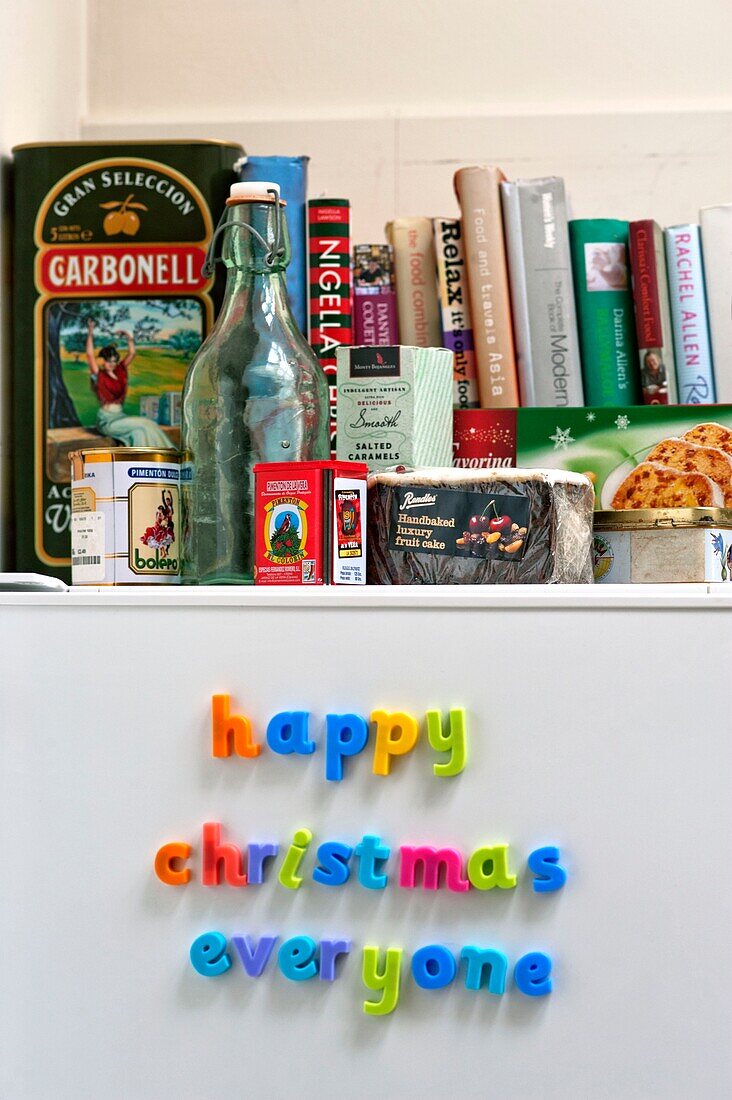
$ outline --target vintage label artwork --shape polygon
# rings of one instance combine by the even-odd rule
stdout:
[[[16,468],[17,566],[63,575],[69,563],[70,488],[69,452],[97,447],[178,448],[180,441],[180,393],[190,359],[210,329],[214,314],[214,281],[202,275],[203,260],[239,148],[217,143],[21,147],[15,152],[16,202],[16,418],[28,445]]]
[[[307,515],[308,503],[296,496],[281,496],[269,501],[264,505],[264,532],[265,556],[269,561],[290,565],[302,561],[307,554]]]
[[[45,412],[37,427],[37,491],[43,506],[36,517],[39,552],[49,562],[64,558],[62,539],[66,509],[47,510],[52,500],[60,504],[69,480],[68,452],[76,446],[108,446],[112,441],[138,447],[179,446],[179,423],[163,426],[150,416],[150,397],[160,403],[168,393],[180,393],[190,355],[200,344],[211,320],[210,284],[200,276],[206,241],[211,231],[210,213],[201,193],[188,179],[157,162],[130,157],[113,164],[107,161],[84,165],[50,192],[36,219],[36,287],[40,296],[36,306],[36,380]],[[181,242],[159,244],[162,226],[173,215],[180,223]]]

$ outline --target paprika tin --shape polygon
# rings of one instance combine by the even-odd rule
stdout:
[[[71,453],[71,568],[73,584],[116,585],[178,583],[180,579],[179,531],[180,527],[180,464],[178,451],[125,448],[94,448]]]
[[[205,253],[235,174],[233,165],[244,152],[239,145],[202,141],[27,144],[14,149],[15,228],[14,233],[15,451],[16,569],[68,578],[70,507],[69,452],[120,445],[159,450],[178,446],[180,429],[176,411],[189,360],[209,330],[224,286],[201,274]]]
[[[283,585],[364,584],[366,580],[366,490],[368,469],[365,463],[332,461],[255,464],[255,585]]]

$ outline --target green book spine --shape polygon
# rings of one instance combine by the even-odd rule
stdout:
[[[632,405],[642,403],[637,365],[637,349],[631,283],[628,259],[629,222],[610,219],[582,219],[569,222],[570,241],[577,311],[585,400],[588,406]]]

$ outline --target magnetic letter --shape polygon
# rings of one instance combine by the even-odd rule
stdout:
[[[288,754],[295,753],[305,755],[312,754],[315,750],[315,743],[308,738],[309,712],[294,711],[277,713],[269,722],[266,733],[267,742],[272,751],[281,754]]]
[[[392,756],[403,755],[414,749],[418,736],[418,723],[413,717],[403,712],[389,712],[376,710],[371,713],[371,721],[376,723],[376,736],[373,765],[373,773],[379,775],[389,775]]]
[[[173,866],[174,861],[187,861],[191,854],[192,849],[188,844],[181,842],[172,842],[161,847],[156,854],[154,865],[157,877],[164,883],[171,885],[180,885],[188,883],[190,879],[190,870],[186,867],[177,868]]]
[[[368,724],[362,716],[354,714],[327,714],[326,719],[326,744],[325,779],[331,781],[340,781],[343,777],[343,758],[358,755],[366,746],[369,734]]]
[[[465,988],[477,991],[483,986],[486,970],[488,975],[487,987],[489,993],[500,995],[504,993],[508,964],[507,957],[499,951],[491,948],[481,948],[474,946],[464,946],[461,953],[461,959],[467,960],[467,970],[465,980]]]
[[[252,939],[248,936],[233,936],[231,941],[238,954],[244,969],[251,978],[259,978],[264,971],[278,937],[273,935],[262,935],[254,948]]]
[[[248,884],[262,884],[264,880],[264,864],[266,859],[274,857],[278,854],[279,848],[278,844],[274,843],[252,843],[248,845],[247,868]]]
[[[452,982],[456,973],[456,964],[454,956],[447,948],[441,945],[434,944],[418,949],[413,955],[411,965],[412,975],[416,984],[422,988],[431,990],[443,988]]]
[[[364,1012],[370,1015],[387,1015],[395,1009],[399,1000],[401,963],[403,951],[401,948],[388,948],[385,952],[384,969],[380,972],[378,968],[379,958],[379,948],[374,946],[364,946],[363,951],[362,979],[367,989],[384,994],[379,1001],[366,1000],[363,1004]]]
[[[229,714],[230,697],[226,695],[212,695],[212,727],[213,741],[212,756],[217,757],[229,757],[233,751],[240,757],[251,758],[256,757],[261,752],[261,745],[253,741],[251,722],[246,716]]]
[[[527,996],[544,996],[552,991],[552,981],[550,976],[552,967],[551,959],[545,954],[540,952],[531,952],[520,958],[516,963],[514,969],[514,981],[519,990]]]
[[[443,733],[441,712],[437,710],[426,711],[427,730],[429,743],[435,751],[451,753],[447,762],[433,764],[434,775],[442,777],[455,776],[464,770],[467,756],[466,715],[463,708],[449,710],[449,732]]]
[[[390,848],[382,845],[379,837],[372,835],[364,835],[361,842],[356,846],[355,853],[359,859],[358,879],[361,885],[370,889],[384,889],[388,882],[388,875],[377,870],[377,863],[381,863],[390,857]]]
[[[202,934],[194,941],[190,949],[190,960],[195,970],[200,974],[207,977],[217,976],[226,972],[231,966],[231,960],[226,950],[227,944],[226,937],[215,931]]]
[[[220,863],[224,864],[224,877],[227,884],[231,886],[241,887],[247,885],[247,877],[243,870],[243,858],[242,853],[236,845],[221,843],[220,836],[221,827],[219,823],[205,823],[203,827],[203,841],[202,884],[206,886],[215,886],[220,884]]]
[[[278,876],[280,884],[290,889],[299,889],[303,879],[296,873],[312,839],[312,833],[306,829],[300,829],[294,834],[293,841],[286,854]]]
[[[547,846],[534,850],[528,857],[528,867],[536,877],[532,883],[534,891],[540,893],[553,892],[562,888],[566,882],[567,876],[566,870],[559,865],[560,853],[556,846]]]
[[[510,889],[516,887],[517,878],[508,871],[508,845],[503,844],[477,849],[471,855],[468,862],[468,877],[474,887],[481,890],[487,890],[496,887],[503,889]]]
[[[421,866],[423,873],[423,889],[438,890],[441,868],[445,869],[445,885],[454,892],[464,892],[470,890],[470,882],[463,878],[462,871],[463,858],[458,850],[450,848],[435,849],[429,846],[400,846],[400,876],[399,885],[403,888],[416,888],[417,869]]]
[[[318,971],[318,967],[316,959],[317,945],[309,936],[297,936],[289,939],[283,943],[278,952],[278,964],[283,975],[288,979],[294,981],[303,981],[314,977]]]
[[[336,960],[341,955],[348,954],[351,949],[351,941],[346,939],[341,940],[322,940],[320,944],[320,979],[326,981],[334,981],[336,977]]]
[[[344,884],[350,876],[349,861],[353,853],[353,847],[337,842],[328,842],[319,846],[317,854],[320,864],[313,871],[313,880],[327,886],[339,886]]]

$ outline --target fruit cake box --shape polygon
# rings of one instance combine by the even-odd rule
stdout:
[[[69,578],[71,497],[69,451],[123,446],[161,450],[180,446],[178,400],[189,361],[211,328],[225,279],[222,267],[212,279],[202,271],[206,250],[235,174],[233,166],[244,150],[236,144],[203,141],[70,143],[18,146],[13,151],[15,207],[14,244],[14,416],[16,569]]]
[[[732,405],[708,406],[642,406],[557,409],[536,408],[513,410],[457,410],[454,414],[454,467],[466,468],[549,467],[588,475],[595,488],[597,510],[657,507],[729,507],[732,500]]]

